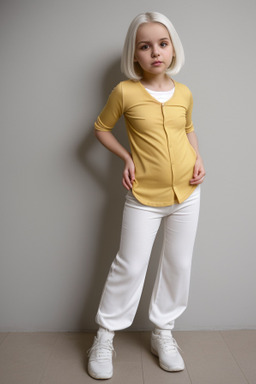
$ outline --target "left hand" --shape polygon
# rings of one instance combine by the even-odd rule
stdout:
[[[194,177],[190,180],[190,184],[193,185],[201,184],[204,180],[204,178],[206,174],[203,163],[202,158],[199,156],[196,160],[194,167],[193,176]]]

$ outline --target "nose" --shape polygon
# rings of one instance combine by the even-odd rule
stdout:
[[[154,57],[158,57],[159,55],[159,51],[157,46],[153,46],[152,51],[152,52],[151,56]]]

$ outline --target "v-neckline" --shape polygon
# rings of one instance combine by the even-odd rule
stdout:
[[[172,79],[172,80],[174,84],[174,91],[172,95],[167,101],[163,102],[161,102],[159,101],[150,94],[145,87],[141,82],[142,81],[138,81],[138,82],[143,89],[150,98],[155,102],[161,105],[163,105],[171,101],[174,97],[176,93],[177,84],[175,80]]]

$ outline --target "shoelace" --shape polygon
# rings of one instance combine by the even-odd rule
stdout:
[[[92,347],[87,351],[89,358],[90,356],[92,360],[103,361],[109,360],[112,356],[113,352],[115,355],[115,351],[114,349],[111,341],[109,340],[104,341],[100,341],[96,338],[94,343]]]
[[[160,347],[166,352],[168,352],[173,351],[178,349],[181,350],[181,349],[178,345],[176,341],[173,337],[169,336],[160,336],[159,339],[160,343]]]

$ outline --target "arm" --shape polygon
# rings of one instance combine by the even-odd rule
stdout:
[[[132,158],[130,154],[118,141],[111,132],[107,131],[100,131],[95,129],[95,134],[97,138],[105,147],[123,160],[125,164],[122,181],[123,186],[129,191],[132,187],[133,183],[135,179],[135,167]]]
[[[199,152],[198,143],[197,137],[195,132],[193,131],[189,133],[186,134],[191,145],[194,149],[196,153],[197,156],[194,168],[193,177],[190,181],[190,184],[193,185],[201,184],[203,181],[206,174],[205,171],[202,159]]]

